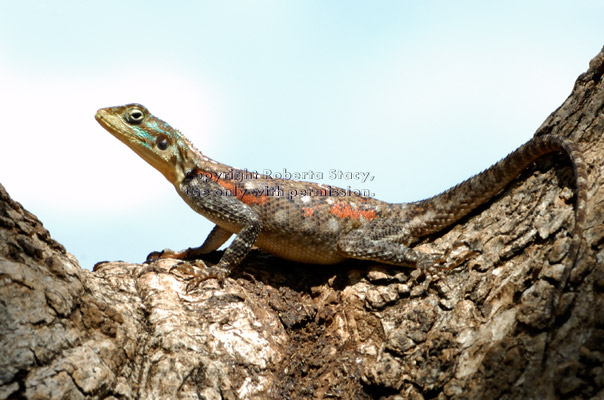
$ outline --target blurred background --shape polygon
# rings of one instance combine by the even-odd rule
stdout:
[[[477,1],[270,1],[155,1],[0,0],[0,103],[1,131],[0,180],[11,196],[39,217],[51,232],[87,269],[100,260],[143,261],[149,252],[166,248],[180,249],[201,244],[213,225],[185,205],[165,178],[97,124],[93,116],[98,108],[134,102],[145,104],[151,112],[182,131],[204,154],[226,164],[258,171],[310,171],[323,174],[322,182],[372,191],[377,198],[392,202],[408,202],[432,196],[491,165],[527,140],[570,93],[575,80],[604,45],[604,3],[598,0],[481,2]],[[373,181],[329,180],[331,170],[370,172]]]

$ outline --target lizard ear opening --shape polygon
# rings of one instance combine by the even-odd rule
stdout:
[[[162,137],[160,138],[159,138],[156,144],[159,150],[165,150],[168,148],[169,142],[167,138],[163,137]]]
[[[125,115],[125,120],[129,123],[133,125],[138,125],[143,121],[144,117],[145,116],[143,111],[137,108],[133,108],[133,109],[128,110]]]

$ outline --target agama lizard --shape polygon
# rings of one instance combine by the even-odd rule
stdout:
[[[150,254],[147,261],[163,258],[191,259],[218,249],[235,233],[235,238],[225,251],[217,265],[204,274],[194,277],[199,281],[212,277],[223,279],[244,259],[252,247],[256,246],[282,258],[304,263],[333,264],[349,259],[361,259],[402,266],[417,267],[429,272],[443,261],[440,257],[414,249],[413,245],[421,238],[447,228],[493,197],[534,161],[548,153],[561,152],[571,159],[576,179],[575,234],[579,234],[584,218],[586,191],[586,172],[581,156],[573,143],[568,139],[554,135],[537,136],[486,170],[436,196],[418,202],[393,204],[353,194],[339,188],[315,183],[273,178],[234,168],[210,159],[197,150],[187,138],[138,103],[97,110],[96,119],[106,129],[164,175],[190,207],[216,224],[201,247],[175,252],[167,250]]]

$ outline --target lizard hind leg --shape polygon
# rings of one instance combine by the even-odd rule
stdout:
[[[436,269],[441,269],[444,259],[442,255],[425,253],[412,248],[407,244],[415,240],[413,236],[403,227],[396,223],[388,220],[378,220],[352,231],[340,238],[338,242],[338,250],[346,257],[373,261],[400,266],[418,268],[425,274],[432,274]]]

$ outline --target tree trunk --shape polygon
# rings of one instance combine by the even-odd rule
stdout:
[[[604,52],[600,52],[577,81],[569,99],[545,121],[536,134],[550,133],[570,137],[577,143],[588,166],[588,201],[582,248],[574,265],[568,254],[574,217],[574,180],[568,159],[553,156],[540,160],[497,197],[452,228],[428,239],[432,245],[444,251],[462,247],[474,251],[462,265],[437,277],[423,277],[418,271],[354,261],[333,267],[294,264],[255,250],[222,286],[212,279],[187,294],[185,277],[169,272],[175,261],[166,259],[151,266],[118,262],[98,263],[93,272],[81,269],[76,259],[51,237],[38,220],[0,190],[0,399],[155,399],[195,399],[339,398],[343,399],[464,398],[604,398],[604,251],[604,188],[604,116]],[[565,267],[572,268],[569,280],[564,279]]]

